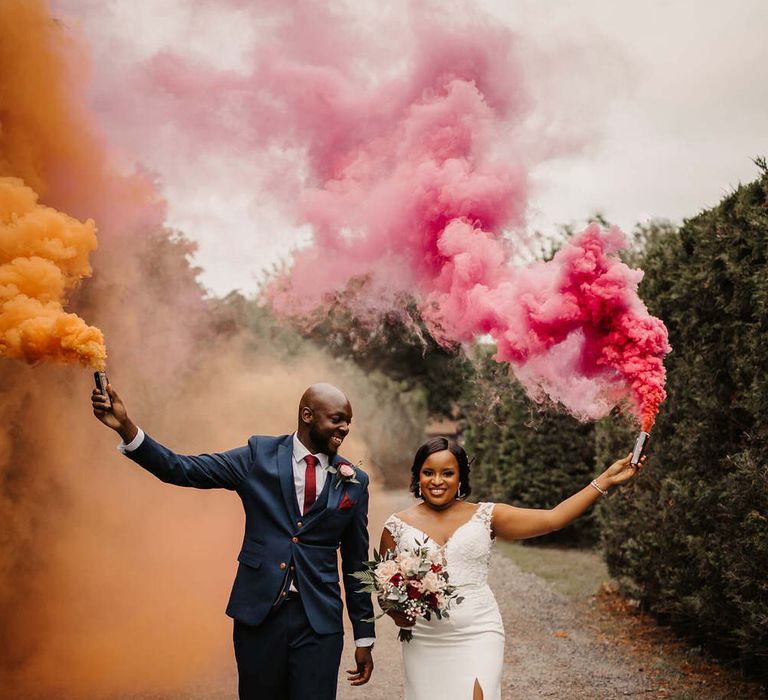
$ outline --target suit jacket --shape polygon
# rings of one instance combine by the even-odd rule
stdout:
[[[295,493],[292,463],[292,436],[252,436],[246,445],[223,453],[188,456],[176,454],[147,435],[141,445],[127,456],[166,483],[197,488],[226,488],[237,492],[242,501],[246,517],[243,544],[238,557],[239,565],[226,613],[244,624],[259,625],[287,587],[288,576],[293,576],[311,626],[318,635],[343,632],[337,551],[340,547],[347,608],[356,639],[375,636],[373,623],[363,621],[374,616],[370,595],[357,593],[360,583],[348,574],[362,569],[362,563],[369,558],[367,525],[368,475],[355,467],[357,483],[341,483],[337,489],[338,475],[328,474],[323,489],[307,514],[300,514]],[[346,461],[336,455],[331,464]]]

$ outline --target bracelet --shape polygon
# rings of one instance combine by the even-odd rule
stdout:
[[[601,495],[606,495],[608,492],[607,488],[606,490],[605,490],[600,487],[596,481],[597,480],[592,480],[590,484],[593,488],[597,490]]]

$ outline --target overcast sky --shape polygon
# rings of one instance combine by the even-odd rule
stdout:
[[[768,153],[768,0],[578,0],[478,0],[473,4],[510,27],[529,45],[529,81],[553,130],[583,125],[590,138],[579,152],[549,161],[533,169],[529,226],[554,233],[563,222],[579,225],[595,210],[626,229],[657,216],[678,222],[713,204],[740,182],[752,180],[758,174],[751,158]],[[249,186],[247,155],[227,161],[202,159],[198,154],[180,154],[176,162],[152,161],[152,154],[140,154],[161,179],[169,205],[169,223],[200,243],[197,263],[204,268],[203,283],[215,293],[225,294],[234,288],[254,292],[263,271],[285,257],[289,249],[308,240],[310,232],[295,229],[280,211]],[[241,68],[256,30],[243,20],[245,14],[222,10],[215,2],[192,9],[179,0],[59,0],[54,6],[81,23],[93,49],[95,77],[105,80],[120,61],[141,60],[164,48],[204,57],[221,66]],[[107,123],[103,126],[113,140],[122,140]],[[236,237],[222,232],[241,231]]]

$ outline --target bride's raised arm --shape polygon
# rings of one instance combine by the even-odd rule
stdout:
[[[537,537],[563,528],[585,512],[596,500],[613,486],[625,483],[642,470],[643,463],[636,467],[630,464],[631,454],[615,462],[591,483],[578,492],[551,509],[531,509],[515,507],[505,504],[496,504],[493,510],[492,527],[495,536],[504,540],[517,540]],[[382,539],[382,547],[384,542],[384,533]]]

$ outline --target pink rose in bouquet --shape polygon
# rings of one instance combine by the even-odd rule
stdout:
[[[461,603],[463,598],[458,595],[457,587],[450,584],[441,554],[426,546],[426,542],[416,542],[416,548],[402,551],[388,551],[383,556],[374,550],[374,560],[365,563],[365,570],[350,574],[364,584],[358,592],[377,595],[382,611],[378,618],[389,612],[400,612],[413,622],[420,617],[430,621],[433,614],[439,619],[448,618],[450,606]],[[398,636],[401,641],[411,641],[412,630],[401,628]]]

